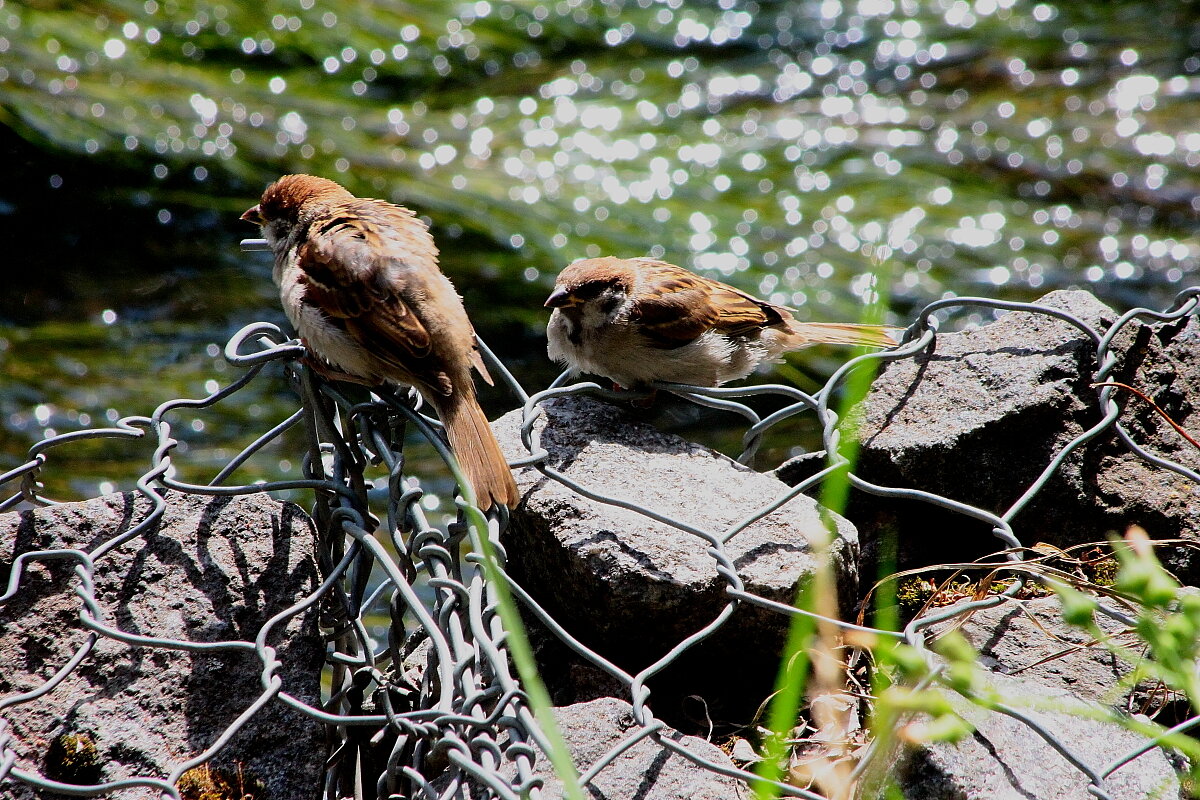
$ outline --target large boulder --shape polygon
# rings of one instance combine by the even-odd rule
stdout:
[[[870,482],[891,487],[917,488],[1002,515],[1030,488],[1063,447],[1103,418],[1095,390],[1096,343],[1076,326],[1048,315],[1015,310],[976,330],[939,334],[924,353],[885,364],[859,412],[861,449],[856,472]],[[1200,485],[1177,472],[1154,465],[1131,451],[1110,429],[1072,453],[1012,523],[1022,545],[1047,542],[1061,547],[1098,540],[1137,523],[1156,538],[1200,539]],[[901,568],[964,560],[1003,549],[986,523],[921,502],[857,493],[848,512],[862,534],[866,569],[872,569],[887,538],[896,537]],[[1194,315],[1171,323],[1126,325],[1112,341],[1119,365],[1109,377],[1138,387],[1184,427],[1195,430],[1200,389],[1200,321]],[[1200,471],[1200,452],[1138,398],[1118,389],[1121,421],[1135,442],[1157,455]],[[1103,333],[1118,316],[1086,291],[1055,291],[1038,302],[1074,315]],[[1200,576],[1197,548],[1177,548],[1164,552],[1166,564],[1192,583]]]
[[[210,747],[263,693],[264,662],[253,649],[186,650],[170,647],[163,639],[190,643],[253,642],[266,621],[314,591],[319,584],[312,523],[299,507],[263,496],[203,497],[170,492],[162,519],[97,558],[86,582],[77,573],[78,559],[40,557],[26,562],[0,618],[0,696],[35,691],[68,663],[89,638],[79,614],[92,600],[103,623],[129,635],[155,638],[130,644],[104,634],[52,692],[7,706],[0,715],[18,769],[77,784],[137,777],[165,778],[173,768]],[[317,798],[321,792],[325,746],[323,725],[274,698],[252,716],[214,758],[205,779],[214,785],[227,778],[263,798]],[[152,504],[140,494],[130,493],[0,515],[0,578],[8,581],[16,556],[33,551],[72,549],[90,552],[121,537],[147,518]],[[265,642],[276,650],[283,691],[317,706],[324,651],[315,604],[277,625]],[[23,800],[38,796],[31,787],[10,777],[1,795]],[[106,796],[125,798],[158,796],[144,788],[121,790]]]
[[[632,510],[594,501],[530,466],[516,472],[522,498],[504,535],[511,573],[568,632],[626,670],[635,674],[717,619],[730,600],[727,590],[737,580],[752,594],[790,605],[817,565],[814,543],[825,536],[820,508],[803,494],[761,518],[755,516],[790,491],[782,482],[749,469],[716,452],[639,422],[617,407],[588,397],[566,396],[543,403],[533,431],[548,453],[546,464],[587,489],[697,528],[723,544],[715,547],[703,537]],[[716,633],[688,651],[650,685],[656,696],[655,709],[664,718],[704,725],[707,719],[747,718],[770,692],[790,616],[744,602]],[[621,691],[563,648],[555,651],[553,638],[534,633],[542,647],[543,669],[559,704]],[[833,515],[835,530],[828,553],[841,598],[850,604],[857,594],[856,533],[846,521]],[[503,449],[511,460],[528,456],[519,438],[520,412],[513,412],[494,424]],[[727,567],[737,578],[721,575]]]

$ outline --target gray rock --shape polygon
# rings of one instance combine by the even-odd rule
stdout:
[[[639,671],[715,619],[727,602],[726,583],[705,540],[631,511],[591,501],[530,467],[516,475],[523,499],[514,511],[504,540],[512,573],[569,632],[628,670]],[[719,535],[787,492],[785,483],[743,467],[720,454],[638,422],[616,407],[587,397],[566,397],[547,402],[535,427],[549,455],[548,464],[594,492],[621,499]],[[790,619],[782,613],[744,604],[719,632],[691,650],[651,688],[672,705],[695,693],[704,701],[688,700],[694,721],[704,725],[706,713],[717,720],[727,713],[751,713],[772,689],[777,656]],[[816,565],[810,541],[822,524],[816,502],[800,495],[728,540],[725,551],[749,593],[790,604]],[[832,559],[841,597],[851,601],[857,592],[856,532],[846,521],[837,517]],[[575,691],[566,679],[587,666],[568,661],[547,669],[559,705],[588,698],[589,690]],[[518,435],[520,412],[510,413],[494,424],[503,449],[511,459],[527,455]],[[655,712],[670,720],[668,707],[658,703]]]
[[[1009,716],[981,708],[954,694],[949,695],[955,709],[975,727],[975,732],[955,744],[939,743],[912,748],[901,756],[895,774],[904,797],[913,800],[1092,800],[1086,775],[1059,754],[1027,725]],[[1103,710],[1067,692],[1030,682],[994,674],[991,680],[1005,702],[1034,719],[1087,765],[1098,770],[1145,743],[1146,738],[1115,723],[1094,718]],[[1106,778],[1105,787],[1113,800],[1143,800],[1147,798],[1180,798],[1182,790],[1177,776],[1162,749],[1154,748]]]
[[[253,641],[266,620],[315,590],[319,583],[311,522],[300,508],[262,495],[227,498],[191,496],[168,492],[166,513],[156,525],[95,561],[94,594],[104,621],[126,633],[196,642]],[[52,693],[0,710],[19,768],[40,774],[61,772],[46,753],[62,733],[86,737],[94,744],[104,781],[137,776],[164,778],[174,766],[203,752],[261,693],[262,661],[251,651],[192,652],[155,646],[130,645],[102,636],[89,655]],[[23,572],[17,592],[0,613],[0,696],[33,690],[61,668],[88,636],[81,624],[75,560],[32,561]],[[262,783],[262,798],[317,798],[321,791],[325,742],[321,724],[273,699],[248,722],[210,763],[233,774],[240,768],[250,787]],[[152,505],[139,494],[127,493],[0,516],[0,578],[8,579],[15,555],[33,550],[72,548],[90,551],[144,521]],[[283,690],[318,705],[324,648],[315,605],[277,627],[267,643],[277,649]],[[0,794],[16,798],[34,798],[32,789],[9,778]],[[145,798],[158,793],[145,789],[114,792],[112,798]]]
[[[1049,596],[1008,603],[974,612],[957,628],[980,654],[980,664],[990,671],[1013,676],[1049,687],[1069,691],[1084,699],[1123,707],[1132,692],[1120,683],[1132,670],[1130,663],[1094,641],[1086,631],[1063,621],[1061,604],[1057,597]],[[1095,618],[1102,630],[1115,637],[1115,642],[1136,648],[1140,640],[1132,633],[1122,639],[1124,625],[1103,614],[1097,614]],[[1135,702],[1137,706],[1154,698],[1138,694]],[[934,626],[935,633],[951,628],[950,622]]]
[[[652,738],[646,738],[627,750],[597,775],[584,789],[584,795],[591,800],[683,800],[736,800],[749,795],[744,783],[733,778],[715,773],[664,747]],[[593,701],[555,709],[555,715],[575,764],[580,771],[585,771],[611,749],[636,731],[632,708],[628,703],[612,698],[602,698]],[[688,749],[692,754],[732,769],[733,764],[725,753],[707,741],[666,728],[658,735]],[[559,800],[564,796],[561,782],[556,778],[548,758],[540,755],[534,773],[545,781],[543,800]]]
[[[1064,445],[1101,420],[1096,390],[1090,387],[1096,367],[1094,343],[1073,325],[1042,314],[1012,312],[976,330],[938,335],[932,349],[913,358],[886,364],[861,409],[859,475],[877,484],[926,490],[997,513],[1005,512],[1031,485]],[[1138,523],[1156,538],[1200,539],[1200,484],[1140,459],[1108,433],[1072,453],[1034,501],[1013,520],[1018,539],[1026,546],[1042,541],[1061,546],[1104,539],[1105,534]],[[986,524],[921,503],[858,494],[848,514],[860,528],[867,570],[879,559],[881,539],[894,535],[899,539],[899,567],[971,559],[1002,548]],[[1193,428],[1200,389],[1200,321],[1193,317],[1170,324],[1127,326],[1113,341],[1121,360],[1113,378],[1141,389],[1184,426]],[[1157,454],[1200,470],[1200,454],[1142,402],[1123,391],[1116,398],[1125,409],[1121,418],[1135,440]],[[1067,311],[1104,331],[1117,315],[1085,291],[1056,291],[1041,299],[1042,304]],[[1193,581],[1200,573],[1193,550],[1181,548],[1167,553],[1169,565]]]

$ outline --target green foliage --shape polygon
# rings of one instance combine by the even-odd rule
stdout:
[[[938,638],[934,645],[934,651],[945,659],[946,665],[942,673],[943,682],[950,688],[968,697],[976,696],[982,691],[987,691],[986,680],[979,671],[977,654],[960,632],[953,630]]]
[[[1087,628],[1090,630],[1095,628],[1095,621],[1094,617],[1098,604],[1096,598],[1089,594],[1077,590],[1066,584],[1055,584],[1054,589],[1062,607],[1064,620],[1069,624]]]
[[[807,685],[810,665],[807,651],[816,632],[816,622],[810,616],[795,616],[792,622],[776,682],[776,691],[770,701],[766,734],[763,744],[762,760],[755,765],[755,774],[763,779],[777,781],[781,778],[790,748],[789,735],[796,723]],[[766,783],[753,783],[756,800],[771,800],[779,795],[775,787]],[[811,587],[806,587],[797,599],[798,608],[811,608]]]
[[[906,619],[910,619],[922,610],[927,602],[936,594],[937,586],[931,581],[918,577],[894,583],[890,581],[885,584],[889,586],[895,585],[895,598],[899,615]]]
[[[891,676],[875,684],[876,696],[873,711],[873,732],[886,740],[893,734],[891,728],[902,715],[922,714],[927,716],[919,728],[921,741],[956,741],[973,729],[955,710],[942,685],[970,697],[987,691],[986,680],[978,665],[978,655],[962,635],[953,631],[935,641],[933,650],[941,660],[932,660],[929,653],[909,645],[889,640],[881,643],[873,652],[882,675]],[[935,678],[941,685],[930,688]],[[881,727],[886,720],[888,729]],[[909,739],[914,739],[910,730]]]
[[[1200,654],[1200,597],[1193,588],[1184,588],[1162,567],[1144,534],[1137,532],[1128,537],[1128,543],[1114,542],[1114,550],[1121,565],[1114,586],[1126,598],[1136,604],[1137,611],[1135,629],[1148,650],[1149,660],[1129,651],[1124,654],[1135,666],[1137,672],[1154,678],[1186,696],[1193,709],[1200,711],[1200,675],[1197,671]]]
[[[1147,545],[1137,549],[1114,541],[1114,551],[1120,563],[1120,567],[1113,587],[1147,609],[1165,609],[1174,603],[1180,590],[1180,584],[1164,570],[1151,549]]]
[[[1194,588],[1181,586],[1162,566],[1144,532],[1134,527],[1124,540],[1112,539],[1112,549],[1119,565],[1112,588],[1133,608],[1135,643],[1105,635],[1095,621],[1097,602],[1092,596],[1063,585],[1053,587],[1063,604],[1065,621],[1085,629],[1110,651],[1130,664],[1133,670],[1125,681],[1130,685],[1149,680],[1157,683],[1187,699],[1193,713],[1200,711],[1200,596]],[[1173,747],[1185,753],[1193,766],[1189,780],[1194,784],[1200,777],[1200,743],[1185,734],[1167,734],[1162,726],[1124,715],[1112,714],[1110,720],[1150,738],[1161,738],[1164,746]]]
[[[1125,540],[1112,541],[1113,557],[1087,559],[1088,577],[1071,586],[1071,574],[1048,566],[1049,582],[1061,604],[1066,622],[1084,628],[1103,646],[1126,661],[1134,668],[1125,682],[1130,686],[1149,679],[1187,699],[1193,711],[1200,710],[1200,591],[1180,585],[1160,564],[1146,535],[1135,529]],[[1031,707],[1025,698],[1004,696],[996,691],[972,646],[956,631],[950,630],[932,644],[936,659],[927,652],[883,638],[867,642],[874,662],[871,728],[876,745],[859,792],[884,794],[888,783],[883,756],[900,743],[954,742],[972,730],[959,713],[947,690],[984,709]],[[1045,711],[1074,713],[1119,725],[1184,753],[1193,764],[1200,763],[1200,744],[1184,734],[1168,734],[1162,725],[1102,707],[1065,707],[1057,701],[1049,705],[1032,704],[1034,708]],[[1111,588],[1132,612],[1136,641],[1106,633],[1096,622],[1099,599],[1075,586],[1100,585],[1111,581]],[[1068,553],[1060,553],[1063,563],[1077,563]],[[913,588],[901,583],[901,595]],[[1200,776],[1195,770],[1190,779],[1194,784]],[[1119,565],[1113,573],[1109,564]]]

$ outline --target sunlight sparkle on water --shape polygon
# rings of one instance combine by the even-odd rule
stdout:
[[[751,283],[794,267],[804,270],[762,289],[786,298],[803,289],[815,299],[818,263],[837,297],[869,256],[894,260],[899,292],[941,294],[959,273],[985,286],[1103,281],[1084,272],[1091,260],[1117,280],[1156,280],[1197,271],[1195,237],[1172,226],[1188,215],[1187,174],[1200,165],[1200,135],[1170,116],[1197,96],[1200,60],[1190,69],[1154,44],[1083,26],[1067,5],[1009,0],[943,0],[927,5],[893,0],[819,0],[810,4],[683,3],[678,0],[631,0],[620,8],[592,0],[502,4],[467,0],[448,13],[416,4],[386,31],[359,31],[352,7],[301,0],[264,16],[261,29],[220,35],[218,23],[236,21],[233,6],[203,7],[161,34],[191,76],[202,74],[206,53],[217,78],[211,85],[196,77],[183,95],[126,104],[110,102],[107,81],[134,80],[128,64],[147,55],[154,18],[133,13],[91,33],[86,52],[62,34],[38,39],[38,54],[52,74],[23,76],[7,61],[0,71],[17,86],[41,87],[85,128],[72,148],[145,155],[160,192],[220,177],[222,167],[200,157],[242,153],[239,169],[278,157],[401,197],[413,182],[432,193],[424,210],[518,247],[551,247],[580,256],[585,249],[651,251],[723,273],[752,269]],[[1140,249],[1131,245],[1133,204],[1168,230]],[[453,67],[461,92],[428,94]],[[1088,195],[1077,211],[1048,205],[1073,191]],[[1095,211],[1110,196],[1132,207],[1123,215]],[[106,89],[80,102],[80,84],[99,78]],[[296,53],[316,67],[304,76],[288,71]],[[990,44],[985,60],[970,53],[976,37]],[[497,225],[506,212],[532,227]],[[741,39],[731,57],[712,47]]]
[[[1134,140],[1134,146],[1142,155],[1168,156],[1174,153],[1176,148],[1175,138],[1165,133],[1155,132],[1136,136]]]
[[[1150,75],[1139,74],[1126,77],[1117,81],[1109,93],[1109,101],[1114,108],[1123,111],[1130,111],[1139,107],[1147,111],[1155,105],[1154,95],[1159,91],[1160,83],[1158,79]]]

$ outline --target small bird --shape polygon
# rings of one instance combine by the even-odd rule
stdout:
[[[665,262],[646,258],[601,257],[579,261],[562,270],[544,306],[554,309],[547,327],[548,355],[573,371],[601,375],[626,388],[638,387],[655,380],[713,387],[747,376],[761,363],[781,360],[782,354],[820,343],[889,347],[898,344],[887,327],[875,325],[797,322],[787,308],[763,301],[737,289]]]
[[[409,210],[382,200],[359,198],[331,180],[300,174],[283,176],[266,189],[259,203],[245,212],[240,218],[259,225],[275,256],[273,275],[285,313],[311,353],[318,358],[318,369],[331,377],[376,386],[387,383],[415,387],[442,420],[450,444],[483,510],[495,502],[511,507],[517,503],[518,492],[510,470],[478,402],[471,373],[472,367],[490,385],[492,381],[478,350],[472,326],[457,292],[437,265],[438,251],[425,225]]]

